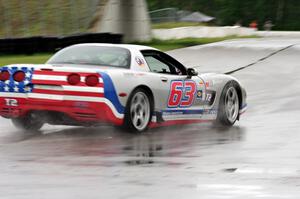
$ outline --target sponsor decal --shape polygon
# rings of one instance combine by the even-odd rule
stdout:
[[[217,110],[215,109],[206,109],[205,111],[204,109],[204,114],[211,115],[216,115],[217,114]]]
[[[4,98],[6,106],[14,106],[14,107],[18,106],[18,101],[15,99],[10,99],[6,98],[5,100]]]
[[[143,59],[140,57],[135,57],[135,60],[139,66],[144,66],[144,64],[145,64]]]
[[[202,99],[203,91],[202,90],[198,90],[197,93],[197,99]]]
[[[212,105],[215,100],[216,92],[211,90],[206,90],[206,95],[205,93],[204,101],[206,105]]]
[[[201,86],[201,87],[205,85],[206,88],[212,87],[213,84],[212,81],[208,81],[204,82],[200,81],[202,82],[199,82],[199,86]]]
[[[210,102],[212,98],[212,94],[211,93],[207,93],[205,99],[206,102]]]
[[[75,102],[74,105],[75,107],[80,108],[85,108],[89,107],[89,103],[87,102]]]
[[[172,112],[162,112],[163,117],[164,116],[173,115],[182,115],[185,113],[182,111],[176,111]]]
[[[125,72],[122,74],[126,77],[137,77],[144,76],[147,74],[143,73],[129,73]]]
[[[209,82],[206,82],[205,85],[206,89],[207,88],[210,86]]]
[[[123,75],[126,76],[131,77],[135,75],[132,73],[124,72]]]
[[[213,86],[213,82],[212,81],[208,81],[206,82],[205,83],[205,87],[208,88]]]

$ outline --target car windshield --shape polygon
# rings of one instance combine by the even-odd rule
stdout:
[[[61,50],[48,60],[47,64],[82,64],[102,66],[107,66],[125,68],[129,68],[130,64],[130,54],[129,50],[120,47],[98,46],[73,46]]]

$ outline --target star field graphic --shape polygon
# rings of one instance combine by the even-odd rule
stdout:
[[[20,93],[27,93],[32,92],[33,86],[31,83],[31,81],[33,73],[33,68],[23,67],[3,67],[1,68],[1,72],[4,71],[8,71],[10,74],[10,79],[6,81],[0,81],[0,92]],[[18,82],[14,81],[13,76],[14,73],[18,71],[23,71],[25,74],[25,80],[21,82]]]

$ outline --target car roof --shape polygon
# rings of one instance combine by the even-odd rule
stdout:
[[[157,49],[147,46],[142,45],[128,44],[118,44],[102,43],[84,43],[80,44],[76,44],[71,46],[103,46],[116,47],[120,47],[125,48],[129,50],[139,50],[137,51],[146,50],[157,50]]]

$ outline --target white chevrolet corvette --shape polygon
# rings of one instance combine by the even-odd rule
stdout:
[[[125,127],[127,129],[140,132],[145,130],[149,127],[211,121],[216,121],[219,125],[232,126],[246,108],[246,91],[237,80],[231,76],[222,74],[199,74],[194,68],[187,68],[169,55],[151,47],[135,45],[93,44],[79,44],[62,49],[49,59],[46,64],[39,65],[29,64],[16,64],[0,67],[0,115],[11,120],[16,127],[26,130],[39,130],[45,122],[50,124],[79,125],[86,126],[107,123]]]

